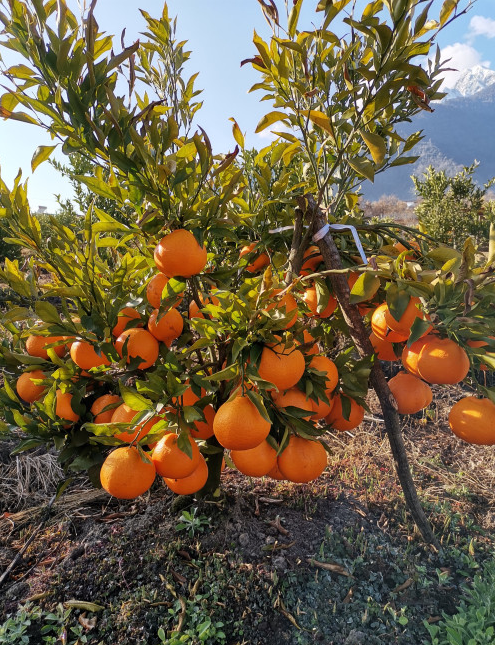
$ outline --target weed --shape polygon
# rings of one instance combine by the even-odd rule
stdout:
[[[189,537],[194,537],[195,534],[203,532],[206,527],[211,527],[210,519],[204,515],[197,516],[198,507],[194,507],[191,512],[184,510],[179,518],[179,522],[176,526],[176,531],[186,531]]]
[[[54,612],[46,612],[40,607],[27,602],[19,608],[15,616],[9,616],[5,622],[0,626],[0,645],[55,645],[61,642],[71,645],[81,645],[87,642],[82,625],[77,624],[69,626],[72,608],[65,609],[59,602]]]

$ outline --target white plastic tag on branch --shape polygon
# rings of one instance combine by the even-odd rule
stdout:
[[[365,253],[360,239],[357,231],[355,227],[351,225],[337,224],[332,224],[327,226],[332,229],[337,230],[350,229],[357,247],[358,251],[363,262],[363,264],[368,264],[368,260]]]

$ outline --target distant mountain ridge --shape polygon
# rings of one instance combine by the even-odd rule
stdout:
[[[480,163],[475,178],[481,185],[495,175],[495,72],[478,66],[460,76],[453,91],[454,97],[434,104],[434,113],[422,112],[415,117],[412,123],[401,124],[398,132],[405,137],[419,130],[423,131],[423,139],[410,153],[421,158],[414,164],[392,168],[377,176],[374,184],[367,182],[363,185],[363,193],[366,199],[374,201],[385,195],[395,195],[401,199],[407,201],[414,199],[414,188],[410,175],[421,175],[429,165],[453,175],[476,160]],[[483,89],[469,93],[481,85]]]

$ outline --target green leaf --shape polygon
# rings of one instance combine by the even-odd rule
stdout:
[[[190,436],[188,432],[181,432],[178,437],[177,444],[178,448],[184,453],[192,460],[192,448],[191,443]]]
[[[276,111],[272,111],[262,117],[257,126],[254,133],[259,133],[274,123],[280,121],[289,119],[287,113]]]
[[[237,363],[231,365],[220,371],[215,373],[210,376],[204,377],[209,381],[221,381],[225,380],[228,381],[232,380],[238,376],[239,372],[239,367]]]
[[[61,322],[59,314],[55,306],[48,302],[44,301],[38,301],[35,305],[35,310],[37,315],[43,322],[50,323],[60,324]]]
[[[360,175],[372,182],[374,182],[374,176],[375,172],[372,162],[365,158],[357,158],[357,157],[353,159],[348,159],[348,162],[352,169],[353,169]]]
[[[251,401],[256,407],[258,411],[265,420],[271,423],[271,420],[266,409],[264,404],[263,397],[255,391],[247,389],[246,394]]]
[[[52,146],[38,146],[33,155],[31,162],[31,167],[33,173],[40,164],[48,159],[57,146],[58,145]]]
[[[233,122],[232,131],[233,129],[233,135],[236,142],[240,147],[243,150],[245,146],[244,137],[236,120],[232,117],[229,120]]]
[[[364,272],[359,277],[353,286],[351,291],[350,300],[350,304],[357,304],[370,299],[373,297],[380,287],[380,279],[376,276],[369,272]]]
[[[383,162],[387,151],[386,143],[384,139],[379,135],[375,133],[368,132],[361,130],[360,133],[368,148],[376,165],[380,166]]]
[[[429,322],[420,318],[416,318],[412,326],[411,325],[411,330],[410,335],[408,341],[408,346],[423,336],[431,326]]]
[[[152,401],[151,401],[140,394],[136,391],[122,384],[119,384],[122,398],[125,404],[129,406],[133,410],[137,412],[144,411],[153,410],[154,408]]]
[[[405,291],[400,289],[397,285],[392,283],[386,293],[386,300],[390,313],[395,320],[399,321],[403,315],[410,301],[410,294]]]

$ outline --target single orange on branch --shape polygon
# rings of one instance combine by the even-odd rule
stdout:
[[[201,490],[206,484],[208,477],[208,467],[205,458],[200,454],[198,464],[191,474],[182,478],[163,478],[165,484],[175,493],[181,495],[191,495]]]
[[[110,423],[117,404],[121,403],[121,399],[120,396],[113,394],[106,394],[96,398],[90,409],[91,412],[94,416],[94,424],[103,424]]]
[[[174,307],[166,312],[159,316],[159,310],[155,309],[150,316],[148,323],[148,330],[157,340],[165,342],[168,347],[172,342],[180,336],[183,330],[184,321],[180,313]]]
[[[152,459],[157,472],[160,476],[175,479],[180,479],[191,475],[198,465],[200,458],[199,448],[193,439],[189,436],[182,435],[181,438],[189,447],[191,457],[179,447],[179,435],[173,433],[169,433],[162,437],[158,442],[153,450]]]
[[[287,292],[279,297],[283,290],[281,289],[275,289],[272,294],[272,298],[276,299],[276,302],[269,303],[266,307],[266,311],[271,311],[275,309],[287,317],[288,321],[282,329],[289,329],[297,322],[298,314],[298,306],[294,297],[291,293]]]
[[[327,318],[331,316],[337,308],[338,302],[330,293],[328,297],[328,302],[322,311],[318,313],[318,296],[316,286],[313,286],[306,289],[303,296],[303,300],[310,310],[311,314],[307,314],[308,316],[312,316],[320,318]]]
[[[126,307],[118,312],[118,319],[116,324],[112,330],[112,335],[117,338],[128,326],[132,321],[140,321],[132,325],[135,327],[143,327],[144,323],[141,318],[141,314],[133,307]]]
[[[198,274],[202,271],[206,264],[207,260],[207,253],[205,247],[200,245],[192,233],[184,229],[177,229],[164,236],[155,248],[154,255],[155,264],[159,270],[168,277],[180,276],[188,278]]]
[[[127,431],[117,433],[114,436],[118,439],[124,442],[131,443],[137,439],[140,440],[146,436],[155,424],[161,420],[161,417],[155,415],[151,419],[136,424]],[[123,403],[111,411],[111,423],[126,423],[131,424],[136,417],[138,416],[139,412],[131,408],[127,404]]]
[[[291,388],[299,381],[303,374],[305,369],[305,362],[303,354],[293,346],[286,348],[282,343],[277,344],[268,344],[263,348],[260,361],[258,368],[258,373],[261,378],[274,384],[277,389],[281,391]]]
[[[16,385],[16,390],[21,399],[22,399],[27,403],[32,403],[42,398],[47,390],[46,386],[42,385],[36,385],[32,380],[41,380],[46,378],[46,376],[42,370],[34,370],[29,372],[24,372],[18,379]]]
[[[108,366],[112,363],[103,353],[98,353],[96,348],[90,342],[79,340],[72,344],[70,351],[70,355],[75,364],[83,370],[87,370],[92,368]]]
[[[151,460],[144,460],[136,447],[124,446],[113,450],[107,457],[104,462],[100,471],[100,479],[103,489],[111,495],[119,499],[134,499],[145,493],[150,488],[154,481],[156,473],[155,467]]]
[[[158,272],[149,282],[146,289],[146,296],[149,303],[154,309],[159,309],[162,299],[162,294],[165,287],[169,283],[169,278],[164,273]],[[172,305],[177,308],[182,301],[182,294],[177,294],[178,300]]]
[[[291,434],[288,444],[279,456],[277,462],[279,471],[285,479],[297,483],[305,483],[317,479],[323,472],[327,464],[327,454],[325,448],[317,441],[313,441]]]
[[[449,425],[453,433],[460,438],[468,443],[480,445],[495,445],[495,404],[490,400],[486,398],[477,398],[472,396],[468,396],[461,399],[454,404],[449,414]]]
[[[270,258],[266,252],[261,252],[258,256],[254,258],[252,262],[248,264],[245,268],[250,273],[256,273],[270,264]],[[242,247],[238,257],[241,258],[249,254],[253,253],[258,243],[257,242],[253,242],[249,244]]]
[[[247,450],[255,447],[265,440],[270,431],[271,424],[260,413],[248,396],[239,395],[224,403],[218,408],[213,423],[214,433],[219,443],[225,448],[233,450]]]
[[[451,339],[430,335],[418,354],[417,365],[417,371],[420,377],[430,383],[437,384],[456,384],[463,380],[468,374],[470,367],[470,363],[469,358],[465,350],[457,343]]]
[[[333,405],[329,415],[325,416],[325,421],[334,429],[341,431],[349,431],[354,429],[360,425],[364,418],[364,408],[353,399],[342,394],[339,394],[333,398]],[[342,401],[344,398],[349,402],[350,408],[350,412],[348,420],[345,418],[343,410]]]
[[[152,366],[157,360],[159,353],[159,344],[157,340],[151,333],[143,329],[133,328],[125,331],[115,340],[115,347],[120,357],[124,357],[124,348],[126,348],[127,362],[129,364],[132,358],[138,358],[142,359],[138,366],[139,369],[146,369]]]
[[[26,340],[26,350],[29,355],[41,358],[48,360],[49,358],[47,350],[47,346],[56,343],[60,343],[66,340],[66,338],[62,336],[51,336],[29,335]],[[58,357],[62,357],[65,353],[67,349],[65,343],[59,344],[52,348]]]
[[[397,403],[399,414],[414,414],[426,408],[432,401],[433,395],[430,387],[423,381],[410,373],[400,372],[388,381],[389,387]]]
[[[251,477],[260,477],[268,474],[277,464],[277,452],[265,439],[257,446],[251,449],[243,450],[232,450],[230,454],[231,458],[239,472]]]

